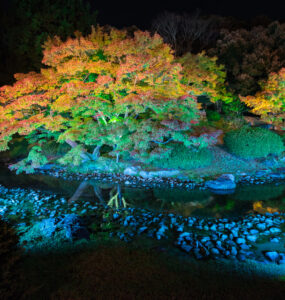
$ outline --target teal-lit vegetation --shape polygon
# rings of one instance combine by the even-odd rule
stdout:
[[[174,148],[172,151],[170,156],[164,159],[158,159],[153,162],[153,165],[160,168],[186,169],[190,169],[207,166],[211,164],[213,156],[210,150],[206,148],[199,150],[195,150],[187,148],[184,146],[179,144],[173,146]]]
[[[258,158],[265,157],[270,154],[276,155],[280,155],[284,150],[284,145],[281,137],[277,134],[266,129],[260,128],[253,128],[245,126],[240,129],[232,131],[227,133],[225,137],[225,144],[229,151],[234,154],[243,158],[248,158],[246,159],[254,158]]]

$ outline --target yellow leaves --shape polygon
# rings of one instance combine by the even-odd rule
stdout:
[[[77,74],[78,73],[82,73],[85,69],[85,65],[84,61],[78,59],[74,59],[68,61],[63,64],[61,64],[57,67],[57,71],[59,75],[65,75],[72,76]]]
[[[226,92],[225,87],[225,82],[226,74],[223,70],[223,66],[216,65],[216,57],[211,58],[206,56],[204,52],[195,55],[188,53],[177,60],[183,67],[183,80],[186,84],[190,86],[197,95],[206,94],[209,96],[211,101],[215,102],[217,98],[223,100]]]
[[[272,73],[270,74],[267,82],[261,82],[260,84],[263,89],[254,96],[250,96],[244,97],[240,96],[241,101],[243,101],[247,105],[252,108],[252,112],[260,115],[265,119],[271,118],[277,124],[282,122],[282,115],[285,111],[285,67],[277,73]]]
[[[61,112],[67,111],[72,108],[73,104],[75,103],[73,99],[67,94],[63,94],[57,98],[51,105],[51,109],[56,111]]]
[[[60,115],[52,116],[54,115],[49,115],[45,117],[44,117],[41,122],[45,127],[48,130],[54,132],[59,131],[66,128],[64,124],[67,120]]]

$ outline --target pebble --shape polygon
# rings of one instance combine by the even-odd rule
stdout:
[[[276,262],[279,257],[279,254],[275,251],[267,251],[269,252],[265,252],[265,254],[264,254],[266,258],[272,262]]]
[[[269,229],[272,234],[280,233],[281,231],[281,229],[274,227],[272,227]]]
[[[255,235],[247,235],[246,239],[247,237],[247,241],[248,240],[252,242],[255,242],[257,240],[257,236]]]
[[[244,238],[237,238],[236,241],[237,244],[245,244],[246,242]]]
[[[266,228],[266,224],[264,223],[260,223],[256,225],[257,229],[261,230],[265,230]]]
[[[279,243],[280,241],[278,238],[274,237],[275,238],[271,238],[270,241],[271,242],[275,243]]]

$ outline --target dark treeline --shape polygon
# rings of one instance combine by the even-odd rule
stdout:
[[[19,73],[33,71],[37,71],[41,68],[42,52],[42,46],[49,36],[59,35],[63,40],[69,36],[73,36],[75,31],[79,31],[84,34],[89,33],[92,25],[96,25],[97,15],[97,11],[92,11],[88,2],[81,0],[68,0],[64,1],[58,0],[11,0],[0,8],[0,86],[12,82],[14,73]]]
[[[267,79],[269,73],[278,71],[285,66],[285,24],[278,21],[274,21],[265,16],[258,16],[251,19],[250,21],[240,20],[233,17],[224,17],[213,15],[203,16],[197,11],[192,14],[178,14],[169,12],[165,12],[159,15],[152,23],[152,30],[158,32],[163,38],[165,42],[171,44],[177,56],[180,56],[188,52],[195,53],[205,51],[208,56],[218,56],[218,63],[223,64],[227,73],[227,81],[231,90],[234,94],[249,95],[255,94],[259,89],[258,81]]]

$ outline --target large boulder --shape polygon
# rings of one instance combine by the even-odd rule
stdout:
[[[215,180],[211,180],[207,181],[206,180],[205,187],[215,190],[232,190],[236,188],[235,178],[233,174],[224,174]]]

